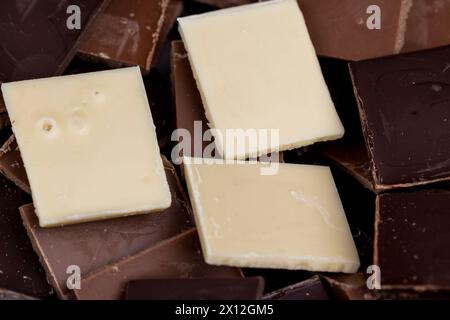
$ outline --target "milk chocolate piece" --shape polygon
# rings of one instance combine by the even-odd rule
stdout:
[[[6,141],[0,149],[0,171],[2,174],[13,182],[24,191],[29,194],[31,194],[29,183],[17,143],[14,135],[11,135]]]
[[[3,300],[36,300],[36,298],[25,295],[15,292],[9,290],[1,289],[0,287],[0,301]]]
[[[422,50],[428,48],[438,47],[450,44],[450,0],[414,0],[413,4],[408,16],[407,23],[407,27],[405,37],[405,44],[402,51],[406,52]]]
[[[264,299],[283,300],[328,300],[330,299],[323,286],[319,276],[316,276],[296,284],[289,286],[268,294],[264,296]]]
[[[241,278],[242,276],[240,269],[236,268],[211,266],[205,263],[202,256],[196,230],[193,229],[188,231],[118,262],[107,266],[83,278],[81,282],[81,289],[75,291],[75,294],[78,299],[88,300],[107,299],[119,299],[123,298],[124,293],[127,282],[131,280],[150,278]]]
[[[144,72],[148,73],[155,62],[159,50],[176,19],[181,13],[183,4],[181,0],[134,0],[128,1],[112,0],[110,4],[94,23],[91,30],[79,49],[79,54],[83,57],[106,63],[112,66],[126,66],[139,65]]]
[[[172,194],[172,203],[171,207],[160,213],[122,218],[49,229],[40,227],[32,205],[27,205],[20,208],[22,218],[34,248],[38,254],[50,281],[60,298],[65,299],[72,297],[72,291],[67,288],[66,283],[68,277],[67,268],[71,265],[78,265],[83,276],[105,265],[116,262],[124,257],[130,256],[188,229],[191,225],[191,210],[187,199],[173,166],[167,159],[163,158],[164,167]]]
[[[381,270],[381,289],[408,289],[418,291],[450,290],[450,275],[447,271],[450,267],[450,252],[447,248],[450,244],[450,234],[448,230],[448,224],[450,208],[450,190],[427,190],[407,193],[384,194],[377,197],[376,208],[375,240],[374,249],[374,264],[379,266]]]
[[[128,283],[125,296],[126,300],[251,300],[260,299],[262,295],[264,287],[264,279],[261,277],[249,277],[251,278],[233,279],[161,279],[139,280],[132,281]]]
[[[18,208],[23,202],[20,190],[4,177],[0,175],[0,288],[12,290],[24,294],[40,298],[46,298],[52,294],[52,289],[48,284],[43,270],[36,255],[33,250],[19,215]]]
[[[450,179],[450,46],[425,51],[359,62],[350,64],[352,74],[367,146],[371,162],[373,176],[376,189],[382,190],[426,184]]]
[[[399,53],[404,44],[404,36],[408,14],[411,7],[412,0],[400,0],[396,1],[386,0],[298,0],[301,9],[304,14],[307,27],[316,51],[319,55],[347,60],[360,60]],[[376,5],[380,10],[380,29],[369,29],[371,13],[367,13],[369,7]]]
[[[104,9],[108,1],[98,0],[75,0],[71,1],[47,0],[40,0],[36,1],[0,1],[0,20],[2,24],[0,31],[0,38],[2,42],[0,49],[0,82],[5,82],[45,77],[61,74],[76,52],[77,48],[95,17]],[[80,11],[80,28],[69,29],[72,11],[67,12],[69,6],[76,5]]]

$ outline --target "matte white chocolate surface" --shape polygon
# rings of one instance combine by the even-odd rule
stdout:
[[[170,206],[171,200],[170,192],[163,167],[153,122],[139,68],[126,68],[107,71],[2,84],[2,91],[30,183],[33,200],[41,227],[45,227],[161,210]]]
[[[213,133],[219,153],[226,159],[244,159],[248,157],[305,146],[320,141],[331,140],[343,137],[344,129],[336,112],[325,82],[301,12],[295,0],[276,0],[232,8],[179,19],[180,30],[201,95],[207,118],[211,127],[222,134]],[[271,145],[247,146],[244,151],[230,146],[233,139],[226,139],[226,129],[279,129],[279,142]]]
[[[205,259],[209,264],[263,268],[301,269],[315,271],[355,273],[359,266],[359,258],[333,178],[328,167],[290,164],[281,163],[277,175],[260,175],[261,164],[196,164],[185,158],[184,169]]]

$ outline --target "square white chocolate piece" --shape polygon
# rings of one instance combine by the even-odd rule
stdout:
[[[257,156],[275,151],[281,151],[309,145],[316,142],[337,139],[343,137],[344,129],[335,109],[325,82],[301,12],[295,0],[276,0],[236,7],[178,19],[181,34],[202,99],[210,127],[217,131],[213,133],[218,151],[224,159],[243,159]],[[244,131],[243,138],[248,130],[279,130],[279,138],[265,143],[264,134],[258,135],[254,144],[247,142],[244,148],[235,147],[238,143],[232,134],[227,136],[227,129],[240,129]]]
[[[260,175],[261,163],[227,164],[194,163],[195,158],[186,158],[184,168],[190,197],[205,259],[208,264],[261,268],[277,268],[282,269],[353,273],[357,271],[360,262],[345,214],[329,167],[280,163],[278,173],[273,175]]]
[[[139,68],[135,67],[107,71],[7,83],[2,84],[2,91],[30,184],[34,204],[41,227],[47,227],[163,210],[171,205],[171,196],[163,167],[151,113]]]

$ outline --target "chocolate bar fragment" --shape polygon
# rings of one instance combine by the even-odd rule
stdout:
[[[419,291],[425,291],[450,290],[450,275],[447,271],[450,267],[450,251],[446,249],[450,244],[450,234],[448,230],[448,223],[450,208],[450,190],[426,190],[406,193],[385,194],[378,196],[376,203],[376,216],[374,254],[374,264],[379,266],[381,270],[381,289],[401,289]]]
[[[110,300],[123,298],[126,285],[130,280],[150,278],[241,278],[242,274],[240,269],[236,268],[212,266],[205,263],[201,251],[196,230],[192,229],[152,247],[142,251],[121,261],[107,266],[83,278],[81,282],[81,289],[75,290],[75,294],[78,299],[87,300],[96,300],[101,299]]]
[[[388,0],[298,0],[306,22],[311,39],[318,55],[348,60],[360,60],[399,53],[404,45],[404,35],[408,13],[411,7],[411,0],[392,1]],[[380,29],[372,28],[372,19],[374,5],[380,10]]]
[[[20,208],[22,219],[35,250],[38,254],[47,274],[48,278],[60,298],[65,299],[71,298],[74,294],[66,287],[66,282],[70,274],[67,273],[67,268],[72,265],[77,265],[80,269],[83,276],[105,265],[116,262],[122,258],[127,257],[191,228],[191,210],[185,194],[176,174],[173,166],[167,159],[163,158],[164,167],[171,191],[172,197],[171,207],[160,213],[135,216],[48,229],[40,227],[32,205],[27,205]]]
[[[92,60],[103,62],[113,67],[139,65],[144,72],[148,73],[155,62],[158,52],[176,19],[181,13],[183,4],[181,0],[163,0],[159,1],[139,0],[124,1],[120,0],[112,0],[110,4],[94,23],[85,41],[81,45],[78,52],[80,56]]]
[[[155,279],[130,281],[127,286],[125,297],[128,300],[181,300],[185,299],[190,300],[255,300],[261,298],[264,288],[264,279],[261,277],[249,277],[251,278],[221,279]]]
[[[370,162],[365,145],[362,143],[355,143],[344,140],[339,141],[331,144],[324,145],[321,150],[324,155],[334,164],[353,177],[365,187],[373,192],[377,191],[374,185]]]
[[[47,282],[44,271],[41,266],[38,258],[32,248],[30,241],[24,228],[17,208],[22,205],[23,201],[20,190],[4,177],[0,175],[0,287],[34,297],[43,298],[49,297],[52,293],[52,289]]]
[[[330,299],[322,284],[322,283],[318,275],[301,282],[281,289],[271,293],[265,295],[263,299],[282,300],[328,300]]]
[[[350,66],[368,151],[370,156],[375,188],[381,190],[427,184],[450,179],[450,46],[420,52],[353,63]]]
[[[0,172],[6,177],[17,185],[21,189],[27,193],[31,194],[29,183],[27,176],[16,140],[14,135],[11,135],[6,141],[0,149]]]
[[[37,299],[26,295],[25,295],[15,292],[9,290],[1,289],[0,287],[0,301],[3,300],[35,300]]]
[[[205,134],[209,128],[199,91],[196,84],[185,48],[182,41],[172,41],[171,62],[172,79],[175,107],[176,128],[180,130],[186,130],[192,139],[188,150],[184,149],[180,152],[179,156],[189,156],[202,157],[210,154],[209,150],[213,150],[210,155],[216,156],[213,136]],[[266,158],[273,159],[277,159],[278,162],[283,162],[283,152],[269,154]],[[200,143],[196,142],[196,137],[207,137],[210,139],[201,139]],[[182,141],[180,136],[174,138]]]
[[[405,44],[402,51],[407,52],[416,51],[450,44],[450,0],[414,0],[407,20],[407,27],[405,37]]]
[[[61,74],[74,55],[87,30],[97,15],[104,9],[108,1],[98,0],[78,0],[68,1],[51,0],[47,1],[0,1],[0,21],[2,21],[2,28],[0,28],[0,36],[2,43],[0,50],[0,82],[6,82],[52,76]],[[76,24],[77,12],[80,19],[80,25]]]

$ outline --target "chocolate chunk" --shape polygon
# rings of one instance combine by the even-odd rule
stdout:
[[[4,288],[28,295],[40,298],[46,298],[52,294],[52,289],[48,284],[43,270],[36,255],[33,250],[19,215],[18,207],[23,204],[23,201],[20,190],[9,181],[0,175],[0,288]]]
[[[204,262],[196,230],[193,229],[163,242],[155,246],[124,259],[117,263],[109,265],[97,271],[82,279],[81,284],[81,289],[75,291],[75,294],[78,299],[119,299],[123,297],[126,284],[129,280],[148,278],[239,278],[243,276],[239,268],[211,266]]]
[[[72,297],[72,292],[67,288],[66,283],[68,277],[67,268],[72,265],[77,265],[80,269],[83,276],[105,265],[116,262],[124,257],[130,256],[190,228],[191,224],[191,211],[189,203],[177,177],[173,165],[163,157],[164,166],[172,195],[172,206],[161,213],[152,213],[148,214],[74,225],[56,228],[40,228],[32,205],[27,205],[20,208],[23,221],[33,245],[41,260],[50,281],[60,298],[66,299]]]
[[[264,279],[261,277],[249,277],[251,278],[221,279],[161,279],[139,280],[132,281],[128,283],[125,296],[127,300],[177,300],[181,299],[194,300],[251,300],[260,299],[262,295],[264,287]]]
[[[101,61],[111,66],[125,66],[138,65],[147,73],[154,64],[158,53],[176,18],[182,12],[182,0],[164,0],[160,1],[136,0],[127,1],[117,0],[112,0],[105,12],[98,17],[87,37],[80,47],[79,54],[83,57],[97,61]]]
[[[375,188],[380,190],[426,184],[450,179],[450,46],[409,54],[389,57],[354,63],[350,65],[367,145],[374,178]]]
[[[450,267],[450,251],[446,249],[450,244],[450,234],[448,230],[448,224],[450,208],[450,190],[427,190],[405,193],[385,194],[378,196],[376,206],[375,240],[374,251],[374,264],[379,266],[381,273],[381,289],[408,289],[417,291],[450,289],[450,275],[447,271]]]
[[[14,135],[12,135],[6,141],[0,149],[0,172],[6,177],[16,184],[20,188],[27,193],[31,194],[29,183],[17,143]]]
[[[283,300],[329,300],[329,297],[325,290],[319,277],[316,274],[316,276],[296,284],[289,286],[268,294],[264,296],[264,299]]]
[[[0,82],[5,82],[45,77],[61,74],[76,52],[78,46],[87,30],[96,16],[104,9],[108,1],[98,0],[78,0],[70,1],[50,0],[46,1],[0,1],[0,20],[2,24],[0,31],[0,38],[2,42],[0,49]],[[80,22],[79,29],[75,20],[71,18],[72,14],[76,15],[77,11],[69,10],[68,6],[76,5],[79,9]]]
[[[35,300],[37,299],[26,295],[25,295],[15,292],[9,290],[1,289],[0,287],[0,301],[3,300]]]

